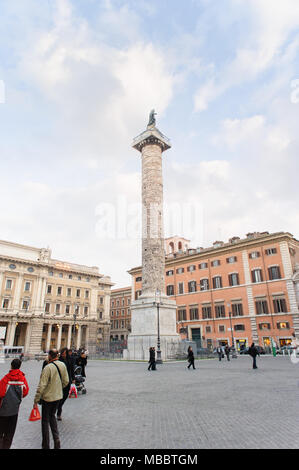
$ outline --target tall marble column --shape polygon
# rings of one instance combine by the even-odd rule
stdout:
[[[128,349],[124,356],[130,359],[143,359],[148,358],[148,351],[151,346],[157,347],[158,325],[159,325],[162,357],[164,360],[171,356],[172,348],[179,342],[179,336],[176,331],[176,303],[165,295],[165,262],[163,216],[163,192],[162,153],[171,147],[169,139],[160,132],[156,127],[154,118],[151,120],[144,132],[134,139],[132,147],[141,153],[142,167],[142,293],[138,300],[132,301],[131,308],[131,333],[128,337]],[[157,301],[159,301],[159,324],[158,316]]]

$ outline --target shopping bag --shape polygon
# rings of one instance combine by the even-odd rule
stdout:
[[[77,388],[76,388],[75,384],[71,384],[70,390],[69,393],[69,398],[77,398],[78,396],[77,392]]]
[[[29,421],[37,421],[41,419],[40,413],[38,407],[36,406],[34,406],[30,414]]]

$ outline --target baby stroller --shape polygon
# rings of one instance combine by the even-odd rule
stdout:
[[[84,384],[85,380],[85,379],[82,375],[82,367],[80,366],[76,366],[74,371],[75,379],[75,384],[78,393],[81,392],[82,394],[86,394],[87,391]]]

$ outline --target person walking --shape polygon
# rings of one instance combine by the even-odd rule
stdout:
[[[221,346],[218,346],[216,349],[216,351],[218,355],[219,361],[221,361],[223,353]]]
[[[227,361],[230,361],[230,355],[229,357],[230,351],[230,347],[227,345],[226,345],[224,350],[225,352],[226,358],[227,356]]]
[[[256,356],[260,354],[259,353],[254,343],[252,343],[248,351],[248,353],[253,359],[253,369],[257,369],[256,360]]]
[[[58,360],[58,350],[50,350],[48,354],[48,364],[43,368],[38,386],[36,392],[34,400],[34,407],[36,407],[39,402],[42,406],[42,418],[41,422],[42,430],[42,449],[50,449],[50,444],[49,425],[53,436],[55,450],[56,449],[60,449],[61,445],[57,426],[57,422],[55,414],[60,401],[63,397],[63,389],[69,384],[69,378],[66,366],[63,362]]]
[[[154,347],[150,347],[149,350],[150,356],[149,361],[149,365],[148,370],[156,370],[155,353],[155,349]]]
[[[86,377],[85,368],[87,364],[87,360],[86,355],[84,351],[81,351],[80,355],[79,356],[76,360],[76,365],[81,367],[81,373],[83,377]]]
[[[0,382],[0,449],[10,449],[16,429],[18,417],[19,409],[22,399],[28,395],[29,387],[24,373],[20,370],[21,364],[21,360],[16,358],[11,361],[11,368],[8,374],[5,375]]]
[[[188,368],[189,370],[191,365],[192,365],[194,370],[195,368],[196,370],[194,363],[194,354],[191,346],[189,346],[188,349],[188,360],[189,364]]]
[[[71,383],[75,383],[75,378],[73,361],[71,361],[70,357],[68,354],[68,348],[65,347],[61,349],[59,357],[59,361],[63,362],[65,365],[67,369],[69,380],[69,382],[67,386],[63,388],[63,397],[59,402],[57,410],[57,419],[58,421],[62,421],[61,415],[62,413],[62,408],[65,402],[69,395],[69,391],[71,386]]]

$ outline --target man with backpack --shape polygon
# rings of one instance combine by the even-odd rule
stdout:
[[[15,432],[18,418],[19,407],[23,398],[28,395],[29,389],[27,381],[24,374],[20,369],[21,365],[21,360],[16,358],[11,361],[11,369],[8,374],[5,375],[0,382],[0,449],[10,449]]]
[[[41,422],[42,428],[42,449],[50,449],[50,443],[49,428],[50,426],[53,437],[55,449],[60,449],[60,442],[56,416],[55,417],[59,402],[63,397],[63,389],[69,384],[69,378],[66,366],[63,362],[59,361],[58,350],[50,350],[48,354],[48,364],[43,368],[34,400],[34,407],[37,407],[38,403],[42,405],[42,418]]]

